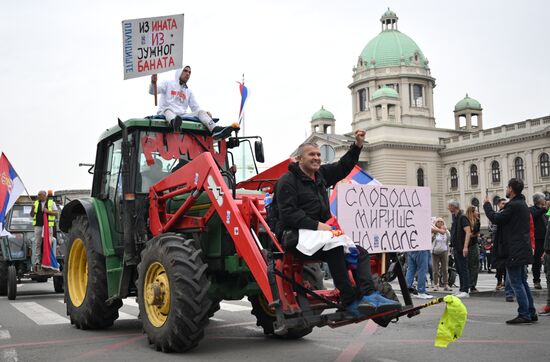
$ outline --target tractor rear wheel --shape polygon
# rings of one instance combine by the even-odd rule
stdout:
[[[0,296],[6,296],[7,294],[7,290],[8,280],[7,276],[8,270],[8,265],[7,261],[0,261]]]
[[[7,288],[7,296],[9,300],[14,300],[16,299],[17,289],[17,275],[15,265],[10,265],[8,268],[7,279],[8,283]]]
[[[269,335],[275,335],[273,323],[276,321],[276,316],[274,311],[269,306],[263,294],[259,294],[248,298],[252,306],[252,310],[251,312],[257,319],[256,325],[263,328],[264,334]],[[304,266],[303,271],[303,285],[314,290],[320,290],[324,289],[324,274],[318,265],[311,265],[309,264]],[[282,335],[278,334],[275,336],[285,339],[298,339],[303,337],[312,332],[313,328],[311,326],[306,328],[291,328],[287,330],[286,334]]]
[[[138,302],[144,330],[150,343],[163,352],[183,352],[194,348],[204,336],[204,330],[208,323],[211,304],[208,294],[210,283],[206,273],[207,265],[202,261],[201,250],[196,248],[194,239],[187,239],[181,235],[173,233],[166,233],[151,239],[142,253],[141,261],[138,267]]]
[[[65,265],[63,278],[65,282],[65,298],[67,306],[67,313],[70,317],[71,323],[80,329],[98,329],[110,327],[118,317],[118,310],[122,304],[121,302],[108,305],[106,301],[108,297],[105,257],[97,252],[92,248],[93,236],[90,230],[88,221],[85,216],[78,216],[73,222],[69,234],[69,238],[67,246],[67,257]]]

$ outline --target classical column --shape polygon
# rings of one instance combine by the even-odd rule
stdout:
[[[479,212],[483,215],[484,213],[482,205],[486,194],[487,184],[486,178],[487,174],[486,175],[485,158],[483,157],[478,159],[479,169],[478,167],[478,172],[480,191],[480,197],[478,198],[480,202]],[[482,225],[485,226],[486,224],[486,218],[481,218]]]
[[[458,183],[460,195],[460,201],[461,205],[466,205],[465,194],[465,184],[464,180],[466,176],[465,177],[464,168],[464,163],[463,161],[459,163],[458,172]]]
[[[460,117],[459,115],[455,113],[455,129],[458,130],[460,129]]]
[[[534,166],[533,163],[532,150],[526,150],[525,153],[526,157],[525,168],[525,178],[524,182],[527,187],[527,192],[524,193],[527,199],[527,203],[530,204],[532,200],[532,196],[534,193],[534,174],[533,170]]]
[[[466,116],[466,128],[467,130],[471,130],[472,128],[472,126],[471,113],[467,113]]]
[[[506,192],[507,184],[510,177],[509,176],[508,159],[508,155],[506,154],[502,156],[501,161],[501,170],[502,168],[501,177],[501,184],[503,185],[503,189],[504,195]]]

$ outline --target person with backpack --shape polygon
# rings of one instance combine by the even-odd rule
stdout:
[[[339,161],[329,164],[321,165],[320,148],[316,143],[305,143],[299,146],[296,158],[297,162],[291,163],[288,167],[288,172],[281,177],[276,184],[272,204],[277,210],[277,220],[274,232],[280,239],[287,252],[294,252],[297,257],[304,260],[311,259],[327,262],[336,287],[340,292],[341,301],[351,319],[384,311],[401,310],[401,303],[385,298],[376,290],[370,269],[370,258],[368,253],[357,245],[359,253],[353,273],[357,287],[352,286],[348,273],[344,246],[338,246],[329,250],[319,250],[310,256],[302,253],[296,249],[298,229],[331,231],[332,227],[327,222],[332,216],[330,210],[327,189],[346,177],[357,163],[362,149],[365,137],[365,131],[358,129],[355,133],[355,142]]]
[[[448,261],[450,234],[442,218],[438,217],[435,221],[435,225],[432,229],[432,259],[434,278],[434,291],[438,291],[440,280],[442,281],[444,291],[449,291],[451,290],[448,284]]]

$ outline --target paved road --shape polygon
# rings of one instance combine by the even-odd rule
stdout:
[[[20,286],[17,299],[12,302],[0,296],[0,361],[172,361],[176,360],[195,361],[285,361],[289,360],[312,361],[378,361],[382,362],[401,361],[462,361],[466,358],[476,361],[546,361],[550,332],[550,317],[542,317],[537,324],[530,326],[506,326],[504,321],[515,315],[516,303],[505,303],[502,297],[489,295],[485,298],[471,298],[465,301],[469,311],[468,322],[461,340],[446,349],[433,348],[433,343],[438,321],[444,309],[441,305],[424,310],[421,315],[412,319],[405,318],[383,329],[372,322],[358,324],[336,329],[325,328],[317,329],[301,341],[285,341],[274,338],[266,338],[256,326],[254,317],[250,315],[250,307],[247,301],[224,302],[206,330],[206,336],[198,348],[187,354],[165,354],[155,351],[149,347],[142,332],[136,303],[128,299],[121,309],[121,317],[112,328],[101,331],[83,331],[70,326],[61,294],[54,294],[52,283],[31,283]],[[494,288],[494,276],[481,274],[480,288]],[[539,307],[545,300],[540,295],[536,300]]]

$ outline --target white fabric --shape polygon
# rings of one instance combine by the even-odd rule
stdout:
[[[158,112],[159,115],[164,115],[164,112],[168,109],[177,115],[181,116],[187,113],[187,109],[190,108],[192,113],[200,110],[200,107],[191,90],[184,85],[180,85],[179,80],[182,70],[181,68],[175,72],[175,79],[161,82],[157,86],[157,92],[160,96]],[[154,88],[151,82],[149,89],[149,94],[154,94]]]
[[[447,230],[446,232],[442,234],[440,233],[436,233],[434,238],[433,247],[433,253],[436,254],[440,254],[447,251],[448,249],[448,243],[450,236],[450,234]]]
[[[345,253],[348,253],[350,247],[355,247],[355,245],[350,237],[344,234],[339,236],[334,236],[331,231],[320,231],[316,230],[300,229],[299,232],[299,236],[297,250],[306,255],[311,256],[321,249],[325,251],[332,249],[339,246],[344,246]]]

